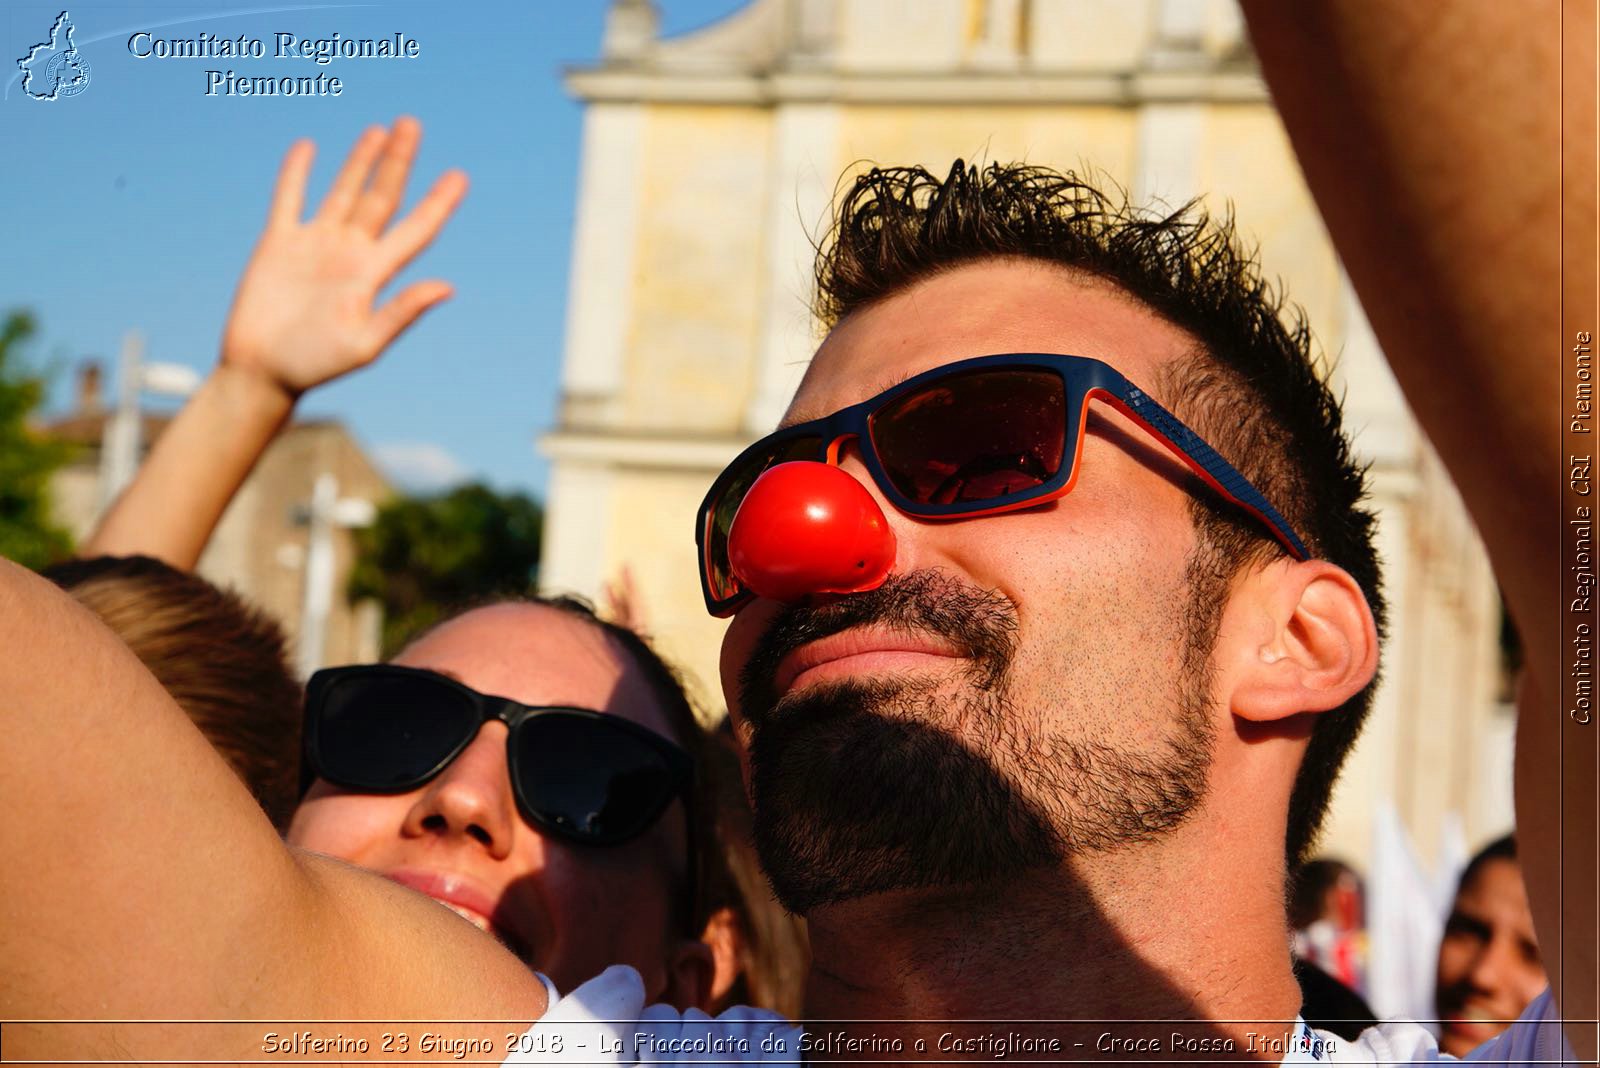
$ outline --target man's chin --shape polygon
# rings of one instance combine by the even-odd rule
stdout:
[[[761,718],[750,749],[756,845],[779,898],[789,910],[802,914],[818,907],[890,891],[985,882],[1017,870],[1055,862],[1061,854],[1049,820],[1026,801],[1009,778],[965,739],[937,723],[958,720],[934,689],[901,682],[878,684],[844,682],[810,687],[786,697]]]

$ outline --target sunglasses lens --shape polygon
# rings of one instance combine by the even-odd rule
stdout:
[[[707,511],[704,544],[706,557],[704,570],[710,598],[714,601],[725,601],[738,595],[743,589],[731,570],[727,548],[728,535],[740,506],[752,484],[770,467],[793,460],[815,460],[821,456],[821,439],[813,435],[788,439],[740,457],[724,476],[728,479]]]
[[[467,738],[475,732],[479,720],[469,701],[451,688],[411,676],[372,675],[338,680],[324,697],[315,726],[319,773],[330,781],[347,787],[377,791],[400,790],[418,785]]]
[[[600,843],[614,842],[642,833],[677,793],[677,781],[664,755],[645,740],[600,719],[552,711],[523,721],[512,744],[513,774],[523,803],[537,819],[578,839]]]
[[[975,502],[998,502],[1036,488],[1054,478],[1061,470],[1066,434],[1065,386],[1060,376],[1044,369],[975,370],[942,378],[879,409],[868,420],[872,444],[887,477],[895,489],[913,504],[954,505]]]

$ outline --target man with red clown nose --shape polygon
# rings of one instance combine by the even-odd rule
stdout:
[[[957,166],[943,177],[915,168],[872,170],[847,191],[818,261],[816,311],[829,330],[778,430],[741,453],[708,490],[695,527],[707,609],[731,619],[722,654],[723,685],[746,749],[758,849],[780,900],[807,918],[813,951],[805,1038],[788,1031],[787,1057],[876,1060],[1140,1058],[1409,1063],[1439,1059],[1435,1040],[1417,1024],[1382,1024],[1347,1042],[1306,1027],[1291,963],[1283,892],[1288,869],[1310,851],[1336,776],[1367,711],[1384,621],[1372,520],[1335,400],[1313,367],[1310,333],[1283,310],[1229,230],[1191,214],[1144,216],[1069,175],[1023,166]],[[1407,111],[1403,90],[1471,60],[1489,72],[1510,69],[1494,41],[1527,41],[1484,5],[1467,54],[1430,46],[1424,16],[1397,4],[1316,60],[1306,33],[1356,20],[1260,3],[1250,13],[1265,66],[1296,133],[1312,129],[1364,166],[1352,170],[1321,142],[1297,142],[1379,335],[1480,522],[1513,611],[1533,647],[1518,750],[1547,754],[1554,735],[1553,531],[1527,519],[1549,511],[1556,424],[1515,393],[1552,397],[1553,374],[1532,356],[1543,290],[1517,287],[1487,316],[1481,280],[1418,236],[1445,213],[1469,234],[1505,204],[1535,205],[1517,179],[1402,183],[1408,153],[1439,144],[1517,138],[1500,102],[1472,89],[1458,112],[1435,94]],[[1479,1055],[1500,1063],[1558,1063],[1568,1058],[1550,991]],[[1451,375],[1428,377],[1433,344],[1409,314],[1421,292],[1478,330],[1451,351]],[[1592,1015],[1593,916],[1568,916],[1568,1015]],[[1555,822],[1555,776],[1519,774],[1519,834]],[[1541,938],[1558,938],[1553,841],[1545,834],[1539,874],[1527,873]],[[1327,134],[1329,101],[1355,101],[1367,122],[1405,137]],[[1554,286],[1554,260],[1529,255],[1512,272]],[[1593,1027],[1572,1026],[1572,1046],[1592,1060]]]
[[[1288,865],[1307,848],[1376,673],[1381,599],[1361,476],[1299,335],[1283,328],[1227,233],[1183,219],[1151,224],[1073,177],[1033,168],[956,166],[945,178],[914,169],[871,172],[849,192],[817,274],[827,335],[778,431],[736,458],[707,495],[698,530],[709,609],[733,616],[724,647],[724,689],[747,741],[758,847],[779,899],[807,917],[815,956],[807,1013],[827,1019],[1083,1019],[1048,1029],[1067,1048],[1094,1049],[1110,1019],[1176,1020],[1185,1052],[1249,1054],[1252,1037],[1295,1035],[1300,1002],[1284,935],[1282,889]],[[934,1043],[950,1024],[896,1029]],[[1112,1040],[1150,1037],[1131,1024]]]

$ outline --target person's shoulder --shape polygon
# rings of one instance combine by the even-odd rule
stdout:
[[[721,1063],[794,1063],[799,1062],[801,1029],[775,1012],[738,1005],[713,1018],[698,1010],[679,1011],[667,1005],[645,1006],[646,995],[640,973],[628,966],[613,966],[562,997],[552,993],[549,1009],[515,1045],[505,1063],[551,1063],[574,1062],[625,1065],[711,1059]]]
[[[1553,999],[1547,990],[1532,1002],[1506,1031],[1471,1051],[1461,1060],[1440,1051],[1435,1037],[1419,1024],[1408,1022],[1381,1023],[1364,1031],[1355,1040],[1345,1040],[1327,1034],[1329,1062],[1343,1064],[1370,1064],[1396,1066],[1439,1063],[1482,1063],[1509,1066],[1558,1064],[1573,1057],[1562,1034]]]

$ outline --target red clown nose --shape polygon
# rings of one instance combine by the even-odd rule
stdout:
[[[732,523],[728,538],[728,555],[733,572],[747,589],[762,597],[789,602],[817,593],[855,593],[874,589],[883,583],[895,560],[895,540],[886,519],[869,492],[854,477],[836,467],[817,462],[791,461],[770,468],[751,485]]]

